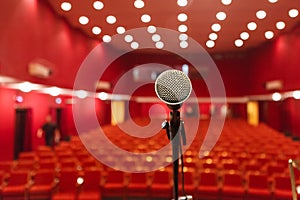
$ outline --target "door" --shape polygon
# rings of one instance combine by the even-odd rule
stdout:
[[[17,159],[20,152],[29,151],[33,150],[32,149],[31,140],[31,130],[32,122],[31,109],[23,108],[17,108],[15,112],[15,117],[16,115],[15,122],[15,128],[14,147],[14,159]]]

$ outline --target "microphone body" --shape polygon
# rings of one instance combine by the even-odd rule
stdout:
[[[155,91],[158,98],[168,105],[168,107],[172,110],[178,110],[181,106],[183,102],[187,100],[190,95],[192,88],[191,82],[188,76],[181,71],[177,70],[168,70],[163,72],[162,72],[157,78],[155,82]]]

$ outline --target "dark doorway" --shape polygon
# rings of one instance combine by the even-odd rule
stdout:
[[[31,130],[32,120],[31,109],[23,109],[18,108],[17,110],[16,108],[15,128],[14,147],[14,159],[17,159],[20,152],[29,151],[33,150],[32,149],[31,140]]]

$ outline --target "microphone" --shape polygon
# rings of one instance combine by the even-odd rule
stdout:
[[[192,87],[191,82],[188,76],[181,71],[179,70],[171,69],[173,70],[168,70],[161,73],[157,78],[155,82],[155,90],[156,94],[160,100],[167,104],[170,109],[175,110],[179,109],[181,106],[183,102],[187,100],[191,93]]]

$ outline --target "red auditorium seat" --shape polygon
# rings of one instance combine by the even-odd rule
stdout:
[[[222,200],[232,200],[236,199],[237,200],[241,199],[245,199],[246,195],[246,190],[245,186],[243,182],[243,178],[241,174],[237,171],[231,170],[227,171],[226,170],[223,174],[223,179],[222,188],[221,192]]]
[[[272,198],[272,194],[270,188],[270,184],[268,181],[268,176],[264,174],[256,173],[249,173],[247,179],[248,183],[247,188],[247,199],[250,200],[263,200],[270,199]]]
[[[108,171],[107,174],[105,182],[101,189],[102,196],[105,197],[124,197],[125,195],[125,176],[124,172],[120,171]]]
[[[209,170],[207,169],[199,173],[199,182],[197,194],[197,199],[203,199],[208,200],[219,199],[220,197],[220,187],[217,172],[214,170]]]
[[[289,176],[275,176],[274,179],[274,200],[291,200],[292,198],[292,193],[291,180]]]
[[[100,200],[101,198],[100,186],[101,178],[101,172],[96,168],[90,168],[84,170],[83,179],[84,180],[80,188],[78,195],[78,200]]]
[[[155,198],[171,198],[173,195],[172,185],[171,182],[170,175],[168,171],[155,171],[153,174],[152,180],[150,188],[150,196],[152,199]]]
[[[31,177],[33,183],[29,189],[29,199],[32,200],[36,200],[47,199],[51,198],[52,194],[56,184],[55,179],[55,173],[53,169],[40,169],[42,170],[38,170],[34,175],[33,173],[32,179]]]
[[[77,193],[77,185],[78,171],[73,169],[65,169],[60,172],[58,186],[57,191],[52,195],[52,199],[55,200],[60,200],[64,199],[65,200],[71,200],[76,199]]]
[[[29,186],[29,175],[28,171],[14,171],[9,174],[8,183],[4,188],[3,186],[2,195],[3,199],[7,200],[12,199],[26,199]]]
[[[146,173],[133,173],[130,175],[130,179],[128,185],[126,189],[126,196],[130,198],[135,197],[145,197],[149,196],[149,181],[148,177]]]

